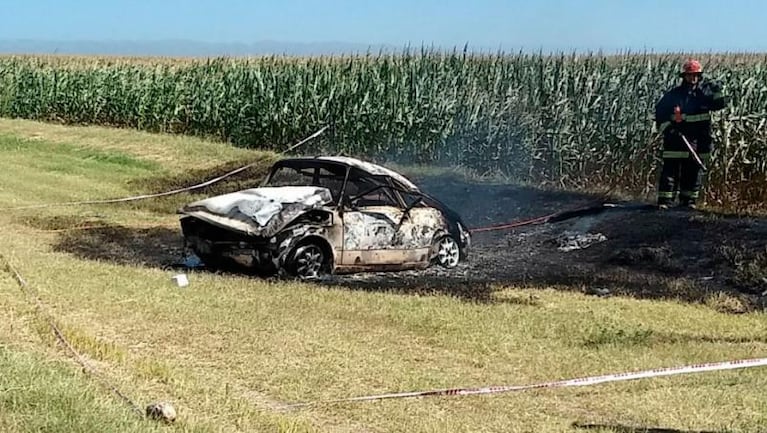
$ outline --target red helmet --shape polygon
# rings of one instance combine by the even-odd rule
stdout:
[[[694,73],[692,74],[702,74],[703,70],[701,64],[698,60],[693,59],[689,59],[683,65],[681,75]]]

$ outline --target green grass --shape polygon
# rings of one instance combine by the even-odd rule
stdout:
[[[116,401],[105,395],[102,389],[89,383],[85,377],[76,373],[66,362],[48,360],[27,353],[14,351],[0,344],[0,369],[3,373],[0,377],[0,428],[5,432],[43,431],[48,432],[90,432],[99,431],[132,432],[155,432],[164,431],[159,426],[150,424],[123,407]]]
[[[172,401],[179,413],[179,423],[157,430],[231,432],[239,431],[326,432],[502,431],[577,432],[572,422],[698,430],[757,431],[767,423],[766,369],[748,369],[574,388],[487,396],[432,398],[321,406],[284,412],[282,405],[302,401],[441,387],[517,384],[702,362],[767,356],[767,315],[756,312],[735,315],[717,311],[726,300],[715,298],[708,304],[593,297],[545,288],[496,287],[489,302],[471,302],[443,295],[410,295],[283,282],[269,282],[243,276],[190,272],[190,286],[180,289],[171,282],[173,271],[155,267],[82,259],[59,248],[64,234],[46,231],[45,220],[58,227],[87,219],[130,226],[155,225],[177,230],[173,206],[145,203],[5,212],[0,218],[0,254],[9,259],[38,293],[74,346],[123,392],[142,405],[161,400]],[[179,138],[169,147],[166,137],[141,134],[140,140],[123,131],[81,127],[72,129],[14,120],[14,138],[0,137],[0,172],[22,164],[12,188],[0,184],[0,206],[60,199],[92,199],[144,192],[135,188],[195,167],[196,155],[164,165],[165,156],[203,143]],[[2,408],[0,426],[8,431],[154,431],[152,422],[134,420],[124,404],[78,369],[55,343],[39,315],[7,272],[0,274],[0,377]],[[75,156],[81,148],[122,155],[131,162],[113,176],[106,176],[116,165],[107,158],[86,159],[79,172],[51,172],[32,162],[50,157],[40,148]],[[264,156],[211,143],[207,168]],[[83,138],[59,149],[55,140],[42,139],[42,147],[9,145],[29,138],[32,130],[49,138],[57,131]],[[116,150],[115,141],[143,143]],[[153,244],[147,252],[155,254],[161,246]],[[36,419],[40,410],[51,415]],[[139,248],[123,242],[122,248]]]
[[[92,194],[106,191],[100,188],[100,184],[109,183],[120,185],[136,177],[145,176],[162,168],[157,163],[141,160],[117,151],[104,151],[79,147],[69,144],[55,144],[38,140],[21,139],[7,135],[0,135],[0,151],[5,159],[6,177],[5,186],[7,198],[15,197],[14,191],[26,189],[31,193],[26,199],[40,201],[41,198],[49,197],[61,200],[63,191]],[[30,170],[41,177],[35,190],[25,185],[28,181],[27,177]],[[63,188],[51,191],[49,185],[58,183]],[[124,188],[121,192],[128,193]]]

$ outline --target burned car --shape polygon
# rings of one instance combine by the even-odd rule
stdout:
[[[423,192],[407,178],[382,166],[348,157],[297,157],[280,160],[273,165],[260,187],[225,194],[190,203],[178,211],[182,215],[180,221],[186,249],[192,251],[207,266],[244,266],[260,273],[280,273],[308,279],[330,274],[377,271],[423,269],[435,264],[452,269],[466,258],[470,243],[470,234],[458,214],[433,197]]]

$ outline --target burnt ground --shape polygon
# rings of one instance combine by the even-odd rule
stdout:
[[[377,273],[333,277],[319,284],[366,291],[388,291],[417,294],[446,294],[477,302],[493,302],[493,292],[504,286],[527,287],[552,287],[604,296],[620,294],[642,298],[671,298],[694,302],[704,301],[720,291],[730,296],[718,297],[721,309],[735,313],[767,307],[767,219],[730,217],[701,211],[632,209],[616,208],[563,221],[474,234],[469,260],[450,272],[438,267],[420,271]],[[480,228],[544,215],[606,201],[601,197],[565,192],[547,191],[518,186],[478,184],[443,177],[416,180],[422,187],[459,212],[470,228]],[[113,226],[96,229],[63,232],[55,248],[83,258],[164,268],[169,268],[180,260],[182,243],[179,230],[160,228],[140,229]],[[598,241],[586,246],[589,240]]]
[[[547,224],[534,224],[510,229],[474,233],[469,260],[450,272],[435,266],[425,271],[350,276],[335,282],[351,289],[374,290],[391,290],[416,293],[441,292],[479,301],[492,299],[492,292],[500,286],[531,287],[552,287],[603,296],[619,294],[645,298],[670,298],[696,302],[705,300],[715,293],[724,292],[737,300],[734,306],[721,306],[734,312],[767,306],[767,219],[739,218],[699,211],[673,209],[662,211],[635,203],[618,203],[625,207],[607,208],[599,213]],[[531,188],[463,183],[443,178],[421,181],[422,188],[459,211],[470,228],[476,229],[604,203],[604,198],[593,195],[544,191]]]

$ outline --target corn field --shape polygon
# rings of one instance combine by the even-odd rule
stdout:
[[[661,94],[680,79],[675,75],[686,55],[638,53],[606,56],[598,54],[499,54],[441,53],[424,50],[406,50],[400,53],[326,58],[269,57],[242,59],[221,58],[200,60],[39,57],[0,57],[0,116],[86,124],[96,124],[202,136],[228,141],[238,146],[280,150],[328,124],[330,130],[302,151],[312,153],[340,153],[384,161],[457,165],[481,173],[501,174],[518,181],[574,188],[622,187],[633,193],[647,193],[655,188],[659,144],[652,118],[654,105]],[[707,199],[725,206],[759,206],[767,197],[767,54],[712,54],[700,56],[708,77],[722,81],[731,100],[727,109],[715,114],[715,149],[707,181]]]

